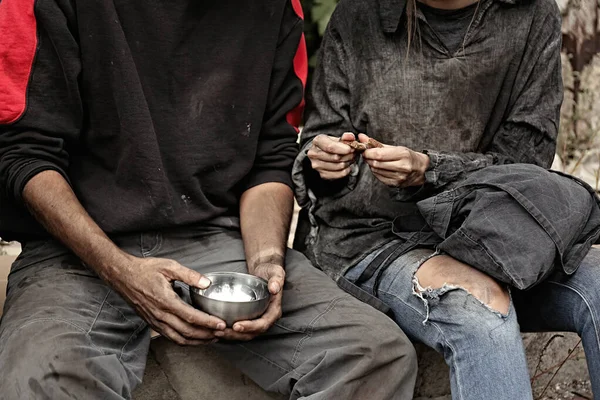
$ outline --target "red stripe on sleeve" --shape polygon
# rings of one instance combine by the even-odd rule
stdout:
[[[292,6],[294,11],[298,16],[300,19],[304,20],[303,8],[302,8],[300,0],[291,0],[292,2]]]
[[[26,105],[26,93],[37,45],[37,29],[34,11],[35,0],[0,0],[0,123],[9,124],[18,120],[25,111]]]
[[[301,82],[303,90],[303,95],[300,104],[288,113],[286,117],[287,122],[293,126],[298,132],[298,128],[302,121],[302,116],[305,104],[304,95],[308,73],[308,58],[305,38],[303,33],[302,35],[293,61],[294,72]],[[300,0],[291,0],[293,8],[298,17],[304,19],[303,11]]]

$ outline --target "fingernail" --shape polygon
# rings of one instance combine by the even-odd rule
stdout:
[[[202,289],[204,289],[210,286],[212,282],[207,278],[203,276],[203,277],[200,278],[199,283],[199,287]]]
[[[214,335],[220,337],[222,337],[226,334],[222,331],[214,331],[213,335],[214,333]]]
[[[272,284],[272,289],[275,293],[273,294],[275,294],[279,293],[280,289],[280,285],[276,283]]]
[[[234,325],[234,330],[237,332],[243,332],[244,330],[243,326],[237,325],[235,327]]]
[[[224,330],[226,327],[225,323],[218,323],[217,325],[217,329],[222,330]]]

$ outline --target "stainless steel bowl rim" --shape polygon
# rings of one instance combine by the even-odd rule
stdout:
[[[204,295],[201,291],[206,290],[191,286],[190,290],[194,291],[196,294],[206,299],[213,301],[225,303],[241,303],[248,304],[262,301],[266,298],[270,297],[271,293],[267,290],[268,296],[263,298],[258,299],[249,301],[237,301],[219,300],[208,297]],[[262,282],[268,286],[268,282],[264,279],[260,277],[254,275],[236,272],[216,272],[212,273],[207,273],[202,275],[210,279],[210,276],[235,276],[250,277],[258,280]]]

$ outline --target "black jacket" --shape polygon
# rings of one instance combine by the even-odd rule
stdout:
[[[554,271],[561,271],[569,275],[575,272],[593,244],[600,238],[600,200],[592,188],[576,178],[529,164],[511,164],[484,168],[471,174],[455,188],[417,203],[418,208],[426,223],[426,227],[435,232],[439,241],[437,248],[497,279],[519,289],[527,289],[539,283]],[[395,220],[395,228],[402,231],[409,231],[408,227],[402,228],[402,217]]]

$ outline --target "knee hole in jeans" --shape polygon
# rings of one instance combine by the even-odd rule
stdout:
[[[429,313],[428,304],[428,299],[439,298],[449,291],[458,290],[463,290],[471,295],[489,310],[503,317],[508,314],[511,301],[508,289],[489,276],[466,264],[445,255],[438,255],[424,261],[416,271],[413,277],[413,294],[420,298],[427,308],[427,321]]]

